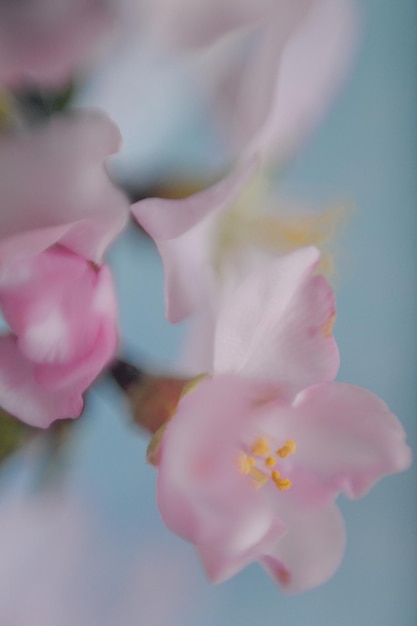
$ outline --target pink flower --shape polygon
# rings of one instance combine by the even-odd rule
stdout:
[[[252,270],[235,286],[224,293],[215,318],[213,337],[213,362],[208,371],[217,374],[235,374],[248,378],[279,385],[283,397],[292,398],[302,389],[316,383],[334,380],[339,366],[339,353],[332,331],[336,312],[333,292],[324,277],[314,274],[320,258],[319,251],[313,247],[300,249],[282,257],[268,261]]]
[[[382,402],[367,390],[333,381],[338,367],[338,350],[331,332],[335,314],[333,295],[325,279],[313,273],[320,256],[317,249],[311,247],[298,250],[255,269],[223,298],[213,329],[212,376],[198,383],[196,388],[182,399],[153,457],[158,461],[158,504],[165,523],[173,531],[194,544],[210,579],[217,582],[227,579],[255,559],[288,591],[301,591],[322,583],[337,569],[343,554],[345,537],[343,521],[335,503],[336,496],[343,491],[350,497],[361,497],[384,475],[406,469],[411,461],[401,425]]]
[[[265,385],[258,381],[235,376],[220,375],[203,381],[182,400],[173,419],[168,423],[161,446],[158,481],[158,504],[164,521],[171,530],[195,545],[210,580],[222,582],[256,559],[287,592],[299,592],[323,583],[339,566],[345,546],[345,530],[342,517],[334,502],[338,494],[342,491],[351,498],[360,498],[384,475],[405,470],[410,464],[410,451],[404,442],[404,432],[399,422],[382,401],[364,389],[340,383],[326,383],[303,390],[290,404],[283,398],[279,384],[266,392]]]
[[[171,322],[176,323],[196,312],[203,305],[212,300],[217,291],[218,279],[215,268],[217,237],[223,216],[237,198],[259,163],[258,157],[253,157],[243,163],[232,173],[211,187],[184,199],[176,200],[157,198],[149,198],[139,201],[131,206],[132,213],[139,223],[155,241],[163,262],[165,278],[165,298],[167,319]]]
[[[97,113],[86,113],[69,117],[58,117],[46,126],[16,137],[4,138],[0,144],[0,190],[2,210],[0,217],[0,307],[12,333],[0,337],[0,405],[29,424],[45,428],[54,419],[79,416],[83,405],[82,394],[114,354],[117,342],[116,303],[112,281],[108,268],[101,265],[103,254],[112,240],[126,224],[128,213],[127,201],[111,182],[103,163],[106,158],[117,150],[120,139],[118,131],[108,118]]]
[[[200,75],[206,77],[201,89],[209,91],[220,126],[230,143],[234,153],[260,151],[266,157],[281,162],[286,160],[310,133],[321,119],[349,71],[357,41],[358,21],[355,3],[350,0],[268,0],[256,4],[256,10],[249,4],[232,0],[227,3],[230,24],[234,23],[234,28],[229,28],[228,37],[219,37],[208,53],[202,57],[202,69]],[[214,22],[206,18],[207,9],[201,15],[200,29],[204,32],[205,25]],[[198,26],[194,25],[193,32],[199,32]]]
[[[222,292],[230,287],[230,282],[236,282],[254,266],[263,263],[265,259],[285,253],[294,248],[316,243],[321,245],[326,238],[328,225],[319,215],[315,227],[311,219],[294,218],[293,223],[287,218],[280,219],[276,212],[268,211],[268,205],[275,205],[277,201],[259,174],[259,155],[241,162],[237,168],[219,182],[200,192],[183,199],[148,198],[133,204],[131,208],[135,218],[155,241],[163,262],[165,279],[165,299],[167,319],[174,324],[198,313],[210,317]]]
[[[50,86],[59,87],[71,78],[73,73],[86,61],[86,57],[102,36],[110,27],[112,20],[112,14],[107,3],[103,0],[25,0],[17,2],[8,2],[0,4],[0,84],[15,87],[22,84]]]

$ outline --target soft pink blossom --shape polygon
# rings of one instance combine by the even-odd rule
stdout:
[[[289,157],[318,123],[347,75],[357,43],[358,20],[355,3],[350,0],[278,0],[261,3],[252,15],[252,22],[247,26],[248,16],[242,16],[239,2],[229,1],[230,11],[234,13],[238,28],[216,42],[202,59],[202,75],[206,77],[201,89],[208,91],[221,128],[235,153],[259,151],[267,158],[281,162]]]
[[[268,256],[249,260],[237,277],[228,275],[220,285],[213,257],[213,240],[209,231],[216,228],[219,218],[245,177],[251,173],[253,163],[248,165],[210,189],[186,199],[177,201],[152,199],[137,203],[132,209],[142,225],[154,236],[164,264],[166,297],[168,320],[176,322],[200,309],[204,319],[205,336],[198,337],[198,343],[208,365],[208,371],[221,372],[237,372],[263,379],[279,380],[287,384],[287,392],[293,394],[311,384],[334,379],[339,363],[337,348],[329,327],[329,333],[323,331],[335,315],[334,296],[325,278],[314,274],[321,255],[316,247],[307,247],[276,258]]]
[[[217,277],[215,269],[215,256],[218,229],[223,216],[230,208],[252,175],[259,162],[259,158],[255,156],[239,165],[233,172],[214,185],[185,199],[176,200],[157,198],[148,198],[133,204],[130,209],[139,223],[155,241],[163,262],[165,278],[165,300],[167,317],[170,322],[176,323],[196,312],[203,304],[212,299],[217,290]]]
[[[263,0],[256,2],[241,0],[149,0],[145,2],[126,0],[124,22],[119,45],[83,96],[81,101],[101,105],[116,119],[127,138],[125,151],[120,157],[120,169],[135,183],[138,179],[138,162],[153,175],[172,150],[172,136],[178,141],[178,132],[203,111],[213,143],[209,154],[202,157],[205,175],[208,167],[219,170],[219,156],[222,164],[233,162],[239,155],[259,151],[269,160],[282,162],[288,159],[320,121],[348,74],[357,45],[358,13],[355,0]],[[194,172],[199,165],[188,157],[187,168]],[[178,167],[178,159],[170,166]]]
[[[109,29],[113,20],[109,5],[105,0],[20,0],[16,2],[1,2],[0,7],[0,83],[11,87],[40,85],[50,87],[60,86],[71,79],[74,73],[83,65],[94,47]]]
[[[298,246],[296,240],[285,242],[285,233],[281,233],[281,239],[273,246],[263,244],[259,231],[252,236],[251,217],[259,216],[258,226],[272,237],[271,227],[278,231],[285,221],[273,225],[273,212],[268,214],[267,204],[277,201],[272,195],[256,188],[263,183],[259,176],[259,156],[255,154],[252,158],[242,161],[236,169],[213,186],[183,199],[148,198],[133,204],[131,209],[135,218],[155,241],[163,263],[165,279],[165,296],[166,314],[169,321],[175,323],[197,314],[206,318],[215,313],[223,293],[255,267],[268,265],[270,258],[277,257]],[[206,328],[212,323],[207,319]],[[309,243],[307,233],[305,246]]]
[[[118,149],[120,138],[116,128],[106,116],[96,113],[58,117],[45,126],[19,136],[4,138],[0,144],[0,193],[2,209],[0,217],[0,307],[12,333],[0,337],[0,405],[26,422],[44,428],[55,419],[79,416],[83,405],[82,394],[114,354],[117,343],[116,302],[111,276],[108,267],[101,265],[104,252],[126,223],[128,215],[127,201],[122,193],[111,183],[103,161]]]
[[[255,559],[288,591],[301,591],[322,583],[337,569],[343,554],[345,537],[343,521],[334,501],[342,491],[352,498],[361,497],[384,475],[406,469],[411,461],[402,426],[384,403],[368,391],[349,385],[333,382],[339,363],[337,347],[332,332],[335,313],[334,296],[325,278],[314,273],[320,255],[315,247],[308,247],[266,262],[256,268],[224,294],[212,328],[212,361],[206,377],[180,401],[176,413],[168,424],[154,458],[158,463],[158,502],[163,519],[170,529],[195,545],[210,579],[217,582],[227,579]]]
[[[304,388],[319,382],[330,381],[335,378],[339,364],[339,352],[331,330],[336,313],[334,295],[325,278],[314,273],[320,258],[319,251],[313,247],[307,247],[268,261],[251,271],[236,285],[225,292],[215,318],[213,342],[213,364],[209,371],[218,374],[230,373],[279,385],[282,397],[293,397]]]
[[[345,528],[334,498],[342,491],[352,498],[362,497],[382,476],[406,469],[410,462],[410,451],[404,442],[404,432],[399,422],[382,401],[364,389],[340,383],[329,383],[313,386],[299,393],[291,404],[282,395],[280,385],[267,387],[260,381],[234,376],[220,375],[201,381],[196,389],[183,398],[173,419],[168,423],[161,446],[158,481],[158,503],[164,521],[171,530],[195,545],[210,580],[217,582],[227,579],[256,559],[287,592],[299,592],[323,583],[339,566],[345,546]]]

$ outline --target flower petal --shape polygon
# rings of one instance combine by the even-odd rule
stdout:
[[[86,56],[102,36],[110,27],[112,20],[111,10],[106,2],[91,0],[32,0],[28,2],[8,2],[0,4],[0,83],[15,87],[23,83],[30,84],[37,83],[48,86],[60,86],[71,79],[73,72],[85,61]]]
[[[11,329],[18,337],[19,347],[30,360],[37,362],[69,362],[79,358],[89,351],[97,333],[97,316],[91,316],[91,306],[94,296],[97,272],[88,261],[61,248],[55,247],[25,261],[13,262],[3,266],[0,276],[0,305],[4,316]]]
[[[301,249],[279,258],[267,261],[253,272],[233,290],[227,296],[218,317],[215,341],[214,371],[218,373],[233,372],[246,376],[279,382],[286,396],[291,397],[305,387],[315,383],[333,379],[337,372],[339,361],[337,346],[326,325],[331,321],[335,311],[334,296],[325,278],[312,275],[319,258],[319,251],[313,247]]]
[[[246,527],[236,528],[236,533],[230,543],[233,547],[227,546],[226,550],[223,544],[206,544],[197,546],[197,550],[209,580],[213,583],[220,583],[232,577],[248,565],[258,559],[260,554],[270,549],[276,544],[277,538],[282,536],[286,529],[279,517],[272,521],[269,517],[253,511],[252,519],[246,519]]]
[[[264,568],[283,589],[290,593],[301,592],[319,585],[326,581],[339,567],[345,549],[345,529],[343,519],[335,504],[324,508],[305,511],[287,507],[285,513],[285,520],[288,526],[288,532],[275,544],[274,549],[260,557],[260,561]]]
[[[288,158],[312,130],[328,107],[350,68],[356,47],[358,31],[358,17],[355,3],[350,0],[315,0],[293,33],[280,57],[272,84],[275,90],[269,97],[269,105],[264,120],[250,144],[250,150],[254,149],[282,161]]]
[[[164,522],[175,533],[196,544],[206,562],[208,574],[214,579],[223,579],[248,559],[253,561],[255,546],[271,539],[271,532],[275,540],[285,528],[273,511],[269,501],[262,498],[256,489],[239,470],[238,464],[240,431],[253,417],[253,400],[254,386],[241,379],[229,377],[202,380],[196,388],[181,401],[176,414],[168,425],[164,435],[158,480],[158,503]],[[211,548],[216,556],[213,560],[210,556]]]
[[[196,2],[192,0],[171,0],[169,6],[165,0],[150,0],[151,9],[148,13],[147,34],[159,44],[180,49],[207,46],[211,44],[217,39],[229,33],[252,23],[256,23],[273,3],[281,2],[284,0],[259,0],[256,4],[249,0],[211,0],[211,2]]]
[[[55,390],[64,389],[69,386],[76,386],[84,390],[88,388],[104,367],[113,358],[116,351],[118,342],[116,300],[111,273],[108,267],[102,266],[97,275],[93,293],[89,308],[84,311],[85,317],[80,319],[91,333],[90,338],[83,327],[73,329],[74,342],[79,341],[79,335],[86,337],[86,344],[90,346],[87,352],[74,361],[65,363],[41,363],[36,366],[34,373],[36,381],[46,389]]]
[[[310,10],[316,0],[299,0],[295,2],[288,0],[276,0],[271,3],[265,3],[258,12],[258,18],[246,29],[230,33],[228,37],[223,37],[209,52],[204,59],[201,74],[204,78],[203,89],[210,90],[217,113],[238,154],[247,149],[247,153],[263,152],[265,147],[261,141],[255,142],[256,136],[268,122],[279,82],[281,62],[287,45],[298,29],[309,16]]]
[[[163,261],[165,276],[165,296],[168,321],[176,323],[193,313],[207,296],[213,285],[213,262],[212,258],[213,234],[219,214],[230,205],[252,174],[258,163],[257,157],[251,157],[231,174],[212,187],[182,200],[172,200],[153,198],[140,201],[132,205],[132,212],[140,224],[155,240]]]
[[[19,417],[23,421],[33,426],[44,428],[48,427],[51,422],[57,419],[78,417],[82,411],[83,403],[82,397],[79,389],[70,389],[58,392],[52,392],[46,391],[36,383],[34,376],[34,368],[32,363],[24,357],[18,348],[15,338],[11,336],[0,336],[0,405],[12,414]]]
[[[291,424],[293,436],[297,442],[297,458],[306,470],[308,470],[321,482],[324,487],[335,494],[342,490],[352,498],[362,497],[383,476],[407,469],[411,461],[411,451],[404,442],[405,434],[400,422],[389,410],[384,402],[367,390],[352,385],[340,383],[330,383],[313,387],[302,392],[296,398],[292,409]]]
[[[149,198],[134,203],[131,207],[134,216],[142,227],[157,241],[177,238],[187,232],[211,214],[223,210],[229,206],[246,183],[259,163],[259,157],[251,156],[230,174],[209,188],[183,199],[175,199]]]
[[[82,394],[114,355],[117,345],[117,333],[114,289],[108,267],[103,266],[96,275],[93,293],[83,303],[83,308],[76,311],[57,310],[54,318],[39,318],[38,326],[30,326],[24,329],[30,331],[21,343],[13,336],[0,337],[0,405],[24,421],[35,426],[46,427],[55,419],[77,417],[81,412],[83,405]],[[29,353],[35,360],[30,360],[25,353]],[[80,346],[80,340],[84,340],[85,346]],[[24,316],[16,322],[21,323]]]
[[[23,257],[33,255],[58,242],[73,252],[93,261],[100,262],[106,249],[114,237],[122,230],[128,219],[128,200],[111,182],[104,165],[104,160],[119,149],[120,135],[115,125],[103,114],[96,112],[85,112],[66,116],[57,116],[50,122],[20,136],[4,137],[0,143],[0,201],[3,209],[0,215],[0,265],[13,257]]]

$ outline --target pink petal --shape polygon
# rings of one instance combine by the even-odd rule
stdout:
[[[251,150],[255,149],[281,160],[288,158],[320,120],[346,76],[351,66],[358,37],[358,17],[355,3],[350,0],[315,0],[310,10],[290,39],[283,52],[274,82],[275,91],[269,102],[268,114],[251,144]]]
[[[213,359],[215,318],[213,314],[209,309],[204,307],[199,315],[194,316],[191,322],[191,326],[187,330],[186,337],[177,366],[184,375],[194,376],[206,372],[211,372],[213,367]]]
[[[339,363],[338,351],[335,341],[326,331],[326,325],[335,311],[334,296],[329,286],[323,277],[312,275],[319,258],[319,250],[309,246],[276,259],[269,259],[265,264],[248,275],[235,289],[230,291],[218,316],[215,341],[214,372],[235,372],[246,376],[278,382],[287,397],[291,397],[305,387],[315,383],[330,380],[335,377]]]
[[[306,470],[311,472],[329,492],[337,493],[342,490],[353,498],[361,497],[383,476],[408,469],[411,461],[411,451],[404,442],[405,434],[400,422],[389,410],[385,403],[367,390],[343,383],[329,383],[310,388],[300,393],[295,400],[291,420],[292,437],[297,441],[297,450],[296,457]]]
[[[144,229],[155,239],[164,264],[165,280],[165,295],[168,320],[174,323],[180,321],[193,312],[207,296],[207,292],[211,289],[213,281],[212,253],[213,241],[213,231],[220,213],[228,208],[252,174],[258,163],[257,157],[253,157],[240,166],[236,171],[213,186],[203,191],[181,200],[170,200],[154,198],[144,200],[132,205],[132,213]]]
[[[67,363],[83,357],[91,348],[98,331],[99,314],[92,314],[98,273],[86,260],[62,248],[56,247],[41,253],[25,262],[15,263],[2,268],[8,270],[9,276],[17,278],[13,284],[0,285],[0,304],[4,316],[13,332],[18,335],[19,348],[31,361],[40,362]]]
[[[90,267],[90,271],[94,276],[94,285],[91,285],[91,275],[83,274],[74,282],[66,300],[56,299],[56,289],[43,296],[40,291],[38,302],[30,286],[26,293],[28,300],[24,309],[24,298],[3,297],[7,314],[21,334],[20,341],[13,337],[1,337],[0,374],[0,405],[27,423],[44,428],[56,419],[78,417],[83,407],[82,394],[114,355],[117,345],[117,332],[114,288],[109,270],[103,266],[98,272]],[[36,309],[45,316],[30,317]],[[48,313],[44,309],[44,304],[53,311]],[[82,295],[81,302],[74,294]],[[63,288],[67,287],[64,274]],[[85,265],[86,261],[78,260]],[[58,296],[62,296],[58,288]]]
[[[259,554],[270,549],[276,544],[277,538],[282,536],[286,529],[278,517],[272,524],[268,518],[264,518],[254,511],[252,519],[246,520],[247,526],[240,529],[241,537],[234,537],[233,541],[238,549],[232,550],[229,546],[225,549],[223,544],[204,544],[197,547],[198,554],[205,569],[206,575],[212,583],[220,583],[230,578],[259,558]],[[241,539],[246,543],[240,544]]]
[[[343,519],[336,506],[332,505],[326,508],[305,511],[287,507],[285,520],[288,525],[288,532],[275,544],[274,549],[260,557],[260,562],[266,570],[283,589],[290,593],[301,592],[319,585],[326,581],[339,567],[345,549],[345,529]]]
[[[70,386],[77,386],[83,391],[88,388],[93,381],[114,356],[118,343],[116,299],[111,273],[108,267],[102,265],[97,276],[93,296],[88,310],[85,306],[81,319],[80,326],[74,330],[74,341],[78,341],[79,335],[86,337],[86,345],[90,345],[88,351],[76,360],[68,363],[44,363],[37,365],[34,371],[36,381],[43,387],[52,391]],[[85,328],[81,328],[82,322],[92,332],[93,342],[87,335]]]
[[[128,216],[128,200],[111,182],[104,165],[105,159],[119,149],[120,135],[114,124],[103,114],[96,112],[85,112],[66,116],[57,116],[50,122],[22,135],[3,138],[0,147],[0,201],[3,209],[0,215],[0,265],[14,257],[31,256],[58,242],[73,252],[99,263],[107,247],[126,224]]]
[[[228,207],[245,185],[259,163],[259,157],[253,156],[244,162],[230,174],[209,188],[183,199],[175,199],[149,198],[134,203],[131,207],[134,216],[142,227],[156,240],[167,240],[177,238],[189,231],[213,213],[221,211]]]
[[[174,417],[168,425],[164,436],[158,480],[158,503],[164,522],[174,532],[197,545],[210,577],[217,580],[229,575],[249,560],[253,560],[257,545],[269,543],[283,532],[284,528],[269,504],[240,472],[237,465],[239,452],[238,439],[241,429],[253,416],[253,388],[245,381],[230,377],[202,380],[197,388],[182,400]]]
[[[217,55],[212,53],[203,59],[201,75],[205,79],[202,88],[207,90],[212,98],[225,133],[228,134],[238,154],[250,145],[247,153],[266,149],[260,141],[258,147],[252,141],[268,121],[270,115],[279,81],[280,66],[287,45],[298,29],[308,18],[310,10],[316,0],[300,0],[296,2],[289,0],[276,0],[272,3],[265,3],[259,13],[259,19],[253,22],[251,29],[242,30],[233,38],[224,38],[218,43]]]
[[[79,389],[69,389],[64,391],[52,392],[45,390],[36,383],[34,376],[34,368],[32,363],[24,357],[19,350],[15,339],[11,335],[0,339],[0,404],[4,409],[17,416],[23,421],[33,426],[44,428],[48,427],[51,422],[57,419],[78,417],[82,410],[83,404],[82,396]]]
[[[196,2],[192,0],[172,0],[168,3],[164,0],[149,0],[148,21],[147,25],[150,32],[146,33],[158,44],[181,49],[195,46],[200,47],[209,45],[222,36],[257,21],[273,3],[280,0],[259,0],[256,4],[249,0],[211,0],[211,2]]]
[[[112,12],[107,3],[101,0],[32,0],[28,2],[8,2],[0,4],[0,83],[15,87],[25,83],[31,85],[35,83],[55,87],[60,86],[72,78],[73,72],[86,63],[86,57],[110,28],[112,21]]]

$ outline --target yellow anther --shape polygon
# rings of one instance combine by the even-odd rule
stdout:
[[[265,465],[270,468],[274,467],[276,464],[276,459],[272,456],[270,456],[265,459]]]
[[[239,456],[239,468],[241,472],[245,475],[250,475],[251,471],[255,464],[255,459],[243,453]]]
[[[291,486],[292,484],[290,479],[286,478],[287,479],[277,479],[279,480],[275,481],[274,480],[275,484],[279,490],[288,490]]]
[[[250,471],[250,475],[253,480],[254,485],[258,488],[262,487],[268,480],[268,477],[263,473],[259,470],[254,467],[252,467]]]
[[[322,328],[322,333],[325,338],[330,338],[332,335],[334,325],[336,317],[336,313],[334,312],[328,319]]]
[[[280,490],[286,490],[290,488],[292,483],[290,482],[292,481],[287,478],[281,478],[281,475],[279,471],[275,470],[276,471],[271,472],[271,478],[273,481],[276,487]]]
[[[293,440],[287,440],[283,446],[277,450],[276,454],[281,458],[285,458],[292,454],[296,453],[296,442]]]
[[[256,440],[251,449],[252,454],[256,456],[269,456],[270,454],[270,450],[269,443],[267,439],[263,437],[261,437]]]

